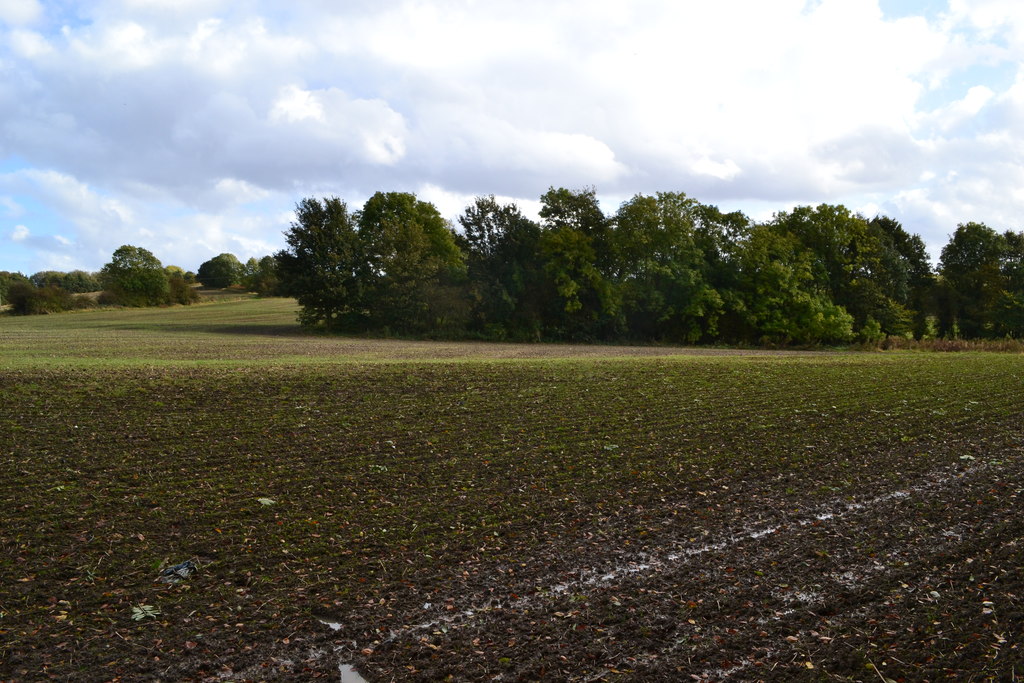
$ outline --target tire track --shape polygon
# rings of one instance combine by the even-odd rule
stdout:
[[[692,628],[698,625],[684,618],[665,632],[674,639],[666,645],[663,640],[632,654],[609,646],[600,665],[574,667],[571,679],[599,678],[613,670],[665,674],[659,667],[671,659],[702,680],[721,678],[778,661],[811,633],[802,622],[820,620],[819,611],[830,611],[831,596],[849,596],[869,586],[893,581],[893,568],[906,561],[902,547],[888,547],[867,560],[856,561],[857,549],[884,519],[896,536],[912,533],[915,518],[911,509],[929,500],[963,498],[965,493],[983,489],[1001,468],[982,462],[968,461],[965,467],[944,468],[920,479],[915,485],[851,501],[836,499],[803,512],[770,511],[770,519],[698,542],[665,539],[666,551],[635,554],[597,568],[580,564],[558,575],[573,578],[517,581],[501,571],[490,583],[504,595],[522,596],[506,600],[494,599],[494,590],[449,597],[399,615],[403,623],[370,642],[339,644],[336,653],[343,662],[364,663],[372,653],[376,662],[384,655],[399,663],[398,653],[429,649],[435,659],[441,651],[473,651],[473,646],[451,647],[458,640],[476,642],[495,630],[530,634],[542,620],[545,624],[562,621],[589,629],[608,621],[608,610],[623,603],[621,596],[645,595],[647,606],[629,607],[646,619],[658,621],[658,614],[675,612],[688,585],[715,598],[715,610],[704,599],[686,601],[697,618],[720,622],[717,626]],[[828,562],[842,567],[817,576],[817,588],[808,590],[777,579],[794,568],[779,557],[796,547],[826,544],[836,557]],[[698,663],[722,651],[721,633],[756,630],[783,644],[770,652],[761,648],[723,660],[724,666],[701,669]],[[932,553],[954,549],[963,538],[965,529],[952,524],[932,540]],[[707,567],[723,568],[724,575],[743,576],[743,580],[730,582],[709,578]],[[687,638],[709,641],[713,646],[689,647]],[[741,606],[732,620],[722,617],[730,606]],[[769,590],[761,577],[775,579],[778,586]],[[479,673],[485,678],[493,676],[485,661]],[[461,661],[462,672],[472,670],[471,662]],[[755,568],[779,567],[768,572]]]

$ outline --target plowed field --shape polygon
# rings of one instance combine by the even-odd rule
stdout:
[[[1000,354],[708,352],[687,349],[443,344],[318,337],[295,332],[288,303],[244,301],[152,312],[88,313],[0,321],[0,680],[335,680],[352,666],[367,680],[826,680],[869,681],[1012,680],[1024,671],[1024,522],[1024,359]],[[180,584],[157,582],[161,569],[189,559],[200,569]]]

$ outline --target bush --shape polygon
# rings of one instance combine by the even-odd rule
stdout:
[[[1010,338],[995,340],[938,339],[916,340],[904,337],[890,336],[873,346],[881,350],[910,350],[940,352],[952,352],[981,351],[1011,353],[1024,353],[1024,341]]]
[[[859,333],[860,341],[866,344],[872,344],[876,345],[881,343],[886,337],[879,322],[869,315]]]
[[[38,289],[28,282],[16,282],[9,288],[8,297],[14,313],[20,315],[27,315],[53,313],[88,307],[92,305],[88,299],[76,297],[69,292],[58,287],[50,285]]]
[[[175,303],[187,305],[198,301],[199,295],[195,288],[190,285],[185,276],[175,274],[168,277],[169,291],[169,298],[171,303]]]

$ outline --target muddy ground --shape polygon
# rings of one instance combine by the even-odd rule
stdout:
[[[170,366],[29,369],[0,374],[0,453],[6,477],[0,487],[0,680],[135,681],[337,680],[351,666],[367,680],[770,681],[1013,681],[1024,669],[1023,423],[1021,366],[1017,358],[933,355],[716,358],[322,367]],[[188,557],[199,565],[198,573],[177,585],[156,582],[160,569]]]
[[[1011,680],[1024,670],[1024,549],[1021,514],[1023,472],[1021,441],[1012,439],[982,447],[963,443],[964,459],[953,466],[923,473],[895,488],[882,477],[864,478],[864,494],[795,509],[772,500],[777,481],[723,479],[694,497],[669,501],[655,509],[638,507],[593,525],[571,526],[515,564],[496,566],[469,562],[448,572],[462,579],[458,590],[431,590],[429,577],[412,577],[383,601],[356,611],[320,614],[339,629],[313,641],[328,661],[354,664],[370,680],[687,680]],[[682,522],[703,511],[708,511],[706,523]],[[652,530],[636,538],[635,527]]]

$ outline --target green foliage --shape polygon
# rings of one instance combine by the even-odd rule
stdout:
[[[179,266],[170,265],[163,268],[168,280],[169,291],[168,296],[169,302],[179,304],[188,305],[197,302],[200,298],[197,290],[192,285],[196,283],[195,273],[187,272]]]
[[[242,265],[236,256],[230,253],[222,253],[201,264],[197,273],[197,278],[205,287],[216,288],[226,288],[241,283],[243,278],[244,270]]]
[[[280,281],[277,270],[277,263],[273,256],[265,256],[260,259],[250,258],[243,266],[241,283],[248,291],[255,292],[261,296],[273,296],[278,294],[280,287]]]
[[[366,260],[354,216],[349,211],[346,203],[335,197],[322,200],[307,197],[298,203],[295,211],[296,219],[284,236],[289,248],[275,254],[276,270],[280,277],[282,293],[296,298],[302,308],[299,315],[300,322],[307,326],[323,325],[330,330],[350,328],[367,317],[363,295]]]
[[[196,274],[190,271],[186,271],[181,267],[173,265],[169,265],[164,268],[164,270],[169,279],[179,277],[187,284],[192,285],[197,284],[197,279]]]
[[[943,248],[940,261],[939,314],[940,333],[946,336],[957,336],[965,338],[995,338],[1003,336],[1024,337],[1024,233],[1008,232],[1001,234],[983,224],[971,222],[959,225],[948,244]]]
[[[69,293],[83,293],[99,291],[102,287],[98,275],[80,270],[75,270],[70,272],[50,271],[37,272],[30,277],[31,282],[39,288],[50,286],[60,288]]]
[[[189,281],[185,274],[175,272],[168,275],[168,302],[173,303],[187,305],[197,302],[200,298],[198,292]]]
[[[858,336],[861,341],[866,344],[877,344],[886,338],[886,334],[883,332],[881,324],[873,318],[869,317],[865,325],[861,329]]]
[[[912,289],[926,284],[929,273],[922,242],[907,235],[897,221],[879,218],[869,221],[841,206],[823,204],[817,207],[798,207],[791,212],[778,213],[771,223],[774,230],[795,236],[801,249],[810,254],[810,275],[814,286],[851,315],[856,329],[863,327],[869,319],[875,320],[887,334],[901,335],[910,331],[912,316],[906,307],[911,301]],[[920,292],[915,288],[916,304],[921,302]]]
[[[558,307],[552,306],[547,309],[547,327],[558,336],[575,339],[598,339],[616,335],[622,331],[621,305],[619,294],[610,276],[613,267],[612,222],[602,213],[593,188],[574,191],[563,188],[550,188],[541,198],[542,233],[538,244],[540,261],[557,297]]]
[[[846,342],[853,338],[853,318],[840,306],[834,304],[820,283],[821,270],[816,273],[814,253],[802,247],[799,239],[790,233],[777,231],[773,225],[767,224],[755,227],[745,242],[740,257],[740,285],[743,296],[742,310],[749,334],[758,336],[760,341],[772,344],[812,344],[826,342]]]
[[[476,332],[499,338],[539,338],[542,323],[542,313],[546,299],[546,280],[537,256],[539,252],[540,228],[535,222],[525,217],[515,204],[500,205],[493,196],[477,197],[458,219],[463,231],[461,240],[466,259],[469,296],[472,302],[470,326]]]
[[[285,236],[290,248],[275,255],[276,277],[280,277],[282,293],[296,297],[302,307],[299,321],[308,326],[322,325],[331,330],[371,329],[402,332],[422,332],[462,328],[468,315],[469,303],[460,282],[465,273],[463,256],[448,225],[433,206],[406,193],[378,193],[371,197],[358,214],[353,215],[339,198],[302,200],[296,207],[297,220]]]
[[[8,302],[9,291],[12,285],[19,282],[32,284],[30,280],[22,274],[8,271],[0,271],[0,304],[6,305]]]
[[[603,310],[604,301],[610,297],[609,287],[595,264],[596,254],[591,238],[581,231],[565,225],[545,230],[540,238],[539,247],[545,271],[551,279],[560,298],[562,311],[581,323],[584,328],[591,327],[590,323],[598,320]]]
[[[9,288],[6,300],[12,307],[12,311],[18,315],[29,315],[55,313],[84,307],[90,303],[86,300],[80,300],[62,288],[52,285],[37,288],[28,281],[15,281]]]
[[[709,280],[711,267],[704,250],[698,242],[698,203],[681,193],[660,193],[655,197],[638,195],[621,206],[617,215],[612,240],[616,278],[620,283],[628,328],[632,334],[645,338],[655,338],[692,343],[704,338],[713,339],[717,334],[717,326],[725,303]]]
[[[100,272],[100,278],[106,291],[105,302],[134,307],[162,305],[169,302],[170,288],[167,275],[158,259],[146,249],[124,244],[113,253],[111,262],[107,263]]]
[[[465,276],[464,256],[456,243],[452,229],[432,204],[418,200],[412,193],[378,192],[368,200],[358,215],[358,238],[365,260],[360,266],[369,325],[373,328],[405,332],[425,332],[437,329],[460,328],[468,315],[469,302],[457,285]]]
[[[540,225],[525,217],[515,204],[500,205],[493,196],[477,198],[458,219],[462,233],[455,233],[434,207],[407,193],[376,193],[359,212],[350,215],[341,200],[302,200],[289,239],[311,242],[275,256],[276,272],[261,280],[262,264],[251,259],[242,269],[248,288],[273,291],[275,278],[282,278],[281,291],[301,298],[303,323],[341,329],[455,336],[465,334],[501,339],[652,340],[689,343],[702,342],[813,344],[910,336],[921,339],[937,333],[987,337],[1024,335],[1024,234],[962,226],[944,253],[941,283],[933,274],[923,240],[884,215],[869,220],[840,205],[800,206],[757,226],[740,212],[726,214],[676,191],[636,196],[621,205],[614,216],[605,216],[593,188],[578,190],[551,187],[540,199]],[[983,265],[972,261],[971,243],[994,242]],[[339,226],[332,236],[322,227],[336,220]]]
[[[903,319],[887,321],[883,315],[883,328],[894,334],[901,334],[902,323],[909,318],[909,324],[914,337],[920,339],[932,333],[928,318],[935,314],[935,280],[924,243],[920,236],[908,234],[899,222],[885,216],[877,216],[870,221],[871,227],[883,234],[880,238],[888,247],[889,267],[893,273],[905,273],[905,280],[891,279],[888,286],[896,295],[896,302],[902,306]],[[892,264],[893,250],[899,263]]]

